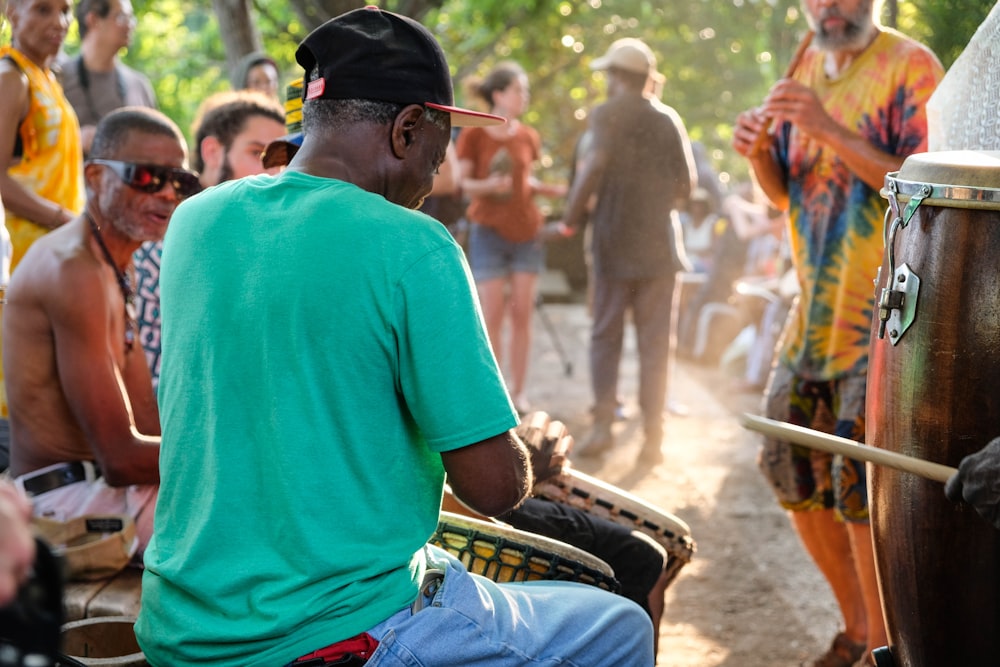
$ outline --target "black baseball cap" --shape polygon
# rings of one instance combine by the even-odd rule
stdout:
[[[305,69],[304,100],[323,99],[366,99],[403,104],[418,104],[449,113],[452,125],[458,127],[496,125],[505,122],[502,117],[453,106],[454,102],[451,78],[443,51],[429,30],[414,20],[373,6],[347,12],[326,22],[311,32],[298,47],[295,60]]]

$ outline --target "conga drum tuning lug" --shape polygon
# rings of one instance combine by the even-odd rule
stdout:
[[[889,331],[889,340],[892,345],[896,345],[905,331],[909,328],[914,320],[920,283],[919,277],[904,263],[894,271],[891,287],[886,287],[881,290],[881,296],[879,302],[879,339],[884,338],[887,327]]]

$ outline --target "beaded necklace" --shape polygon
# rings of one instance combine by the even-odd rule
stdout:
[[[130,276],[126,271],[118,269],[106,244],[100,232],[100,228],[88,212],[85,214],[92,232],[98,243],[107,262],[114,272],[124,301],[125,327],[125,334],[124,341],[127,350],[131,350],[134,344],[137,329],[136,312],[134,301],[135,293]]]

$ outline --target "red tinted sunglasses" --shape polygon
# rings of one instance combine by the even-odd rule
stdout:
[[[140,164],[116,160],[100,159],[89,159],[89,163],[104,165],[112,169],[119,178],[127,185],[137,190],[151,194],[161,191],[166,184],[170,183],[179,199],[184,199],[200,192],[202,187],[196,173],[183,169],[147,164]]]

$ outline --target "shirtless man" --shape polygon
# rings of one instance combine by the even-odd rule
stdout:
[[[143,241],[161,239],[177,203],[201,189],[196,174],[185,169],[186,143],[177,126],[159,111],[131,106],[111,113],[100,121],[84,172],[88,195],[84,213],[33,245],[10,283],[3,326],[3,354],[11,414],[11,474],[33,501],[35,513],[63,520],[86,513],[127,513],[135,517],[141,552],[152,529],[152,509],[157,491],[160,425],[148,367],[136,338],[132,285],[132,254]]]

